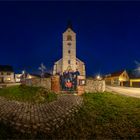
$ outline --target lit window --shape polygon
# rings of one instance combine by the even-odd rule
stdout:
[[[29,75],[28,78],[31,79],[33,77]]]
[[[10,81],[12,79],[9,77],[5,80]]]

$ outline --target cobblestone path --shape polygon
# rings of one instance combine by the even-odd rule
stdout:
[[[26,103],[14,101],[11,101],[4,98],[0,97],[0,122],[9,125],[14,128],[24,133],[35,133],[39,131],[40,132],[47,133],[59,127],[64,124],[65,120],[67,120],[71,118],[73,116],[75,112],[78,112],[79,106],[80,108],[83,102],[82,97],[73,95],[64,95],[57,98],[59,99],[55,101],[50,103],[36,104]]]

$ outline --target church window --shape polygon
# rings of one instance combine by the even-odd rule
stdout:
[[[70,64],[70,60],[68,60],[68,64]]]
[[[70,42],[66,45],[71,46],[71,43]]]
[[[70,35],[67,36],[67,41],[72,41],[72,36]]]
[[[69,55],[71,52],[69,49],[68,51]]]
[[[8,72],[7,71],[7,75],[10,75],[12,73]]]

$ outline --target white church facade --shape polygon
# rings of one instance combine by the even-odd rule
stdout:
[[[71,24],[68,24],[68,26],[66,30],[63,34],[63,38],[62,57],[61,59],[55,62],[53,69],[53,75],[59,74],[63,74],[65,72],[72,71],[76,71],[78,70],[80,74],[80,75],[85,76],[86,76],[85,68],[85,64],[81,60],[76,57],[76,34],[73,30]]]

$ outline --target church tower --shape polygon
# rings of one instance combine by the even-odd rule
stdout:
[[[71,23],[68,23],[67,29],[66,30],[63,34],[63,58],[62,62],[63,60],[62,64],[63,62],[62,69],[63,71],[67,70],[71,70],[75,71],[76,69],[76,33],[72,30],[72,26]]]
[[[85,66],[84,62],[83,62],[79,59],[76,57],[76,34],[73,30],[71,23],[69,22],[67,26],[67,28],[65,32],[63,34],[62,47],[63,45],[62,50],[63,48],[62,53],[62,58],[55,62],[53,69],[53,75],[60,74],[64,73],[63,72],[71,70],[74,71],[78,70],[80,73],[80,75],[85,76],[86,74],[85,70]]]

